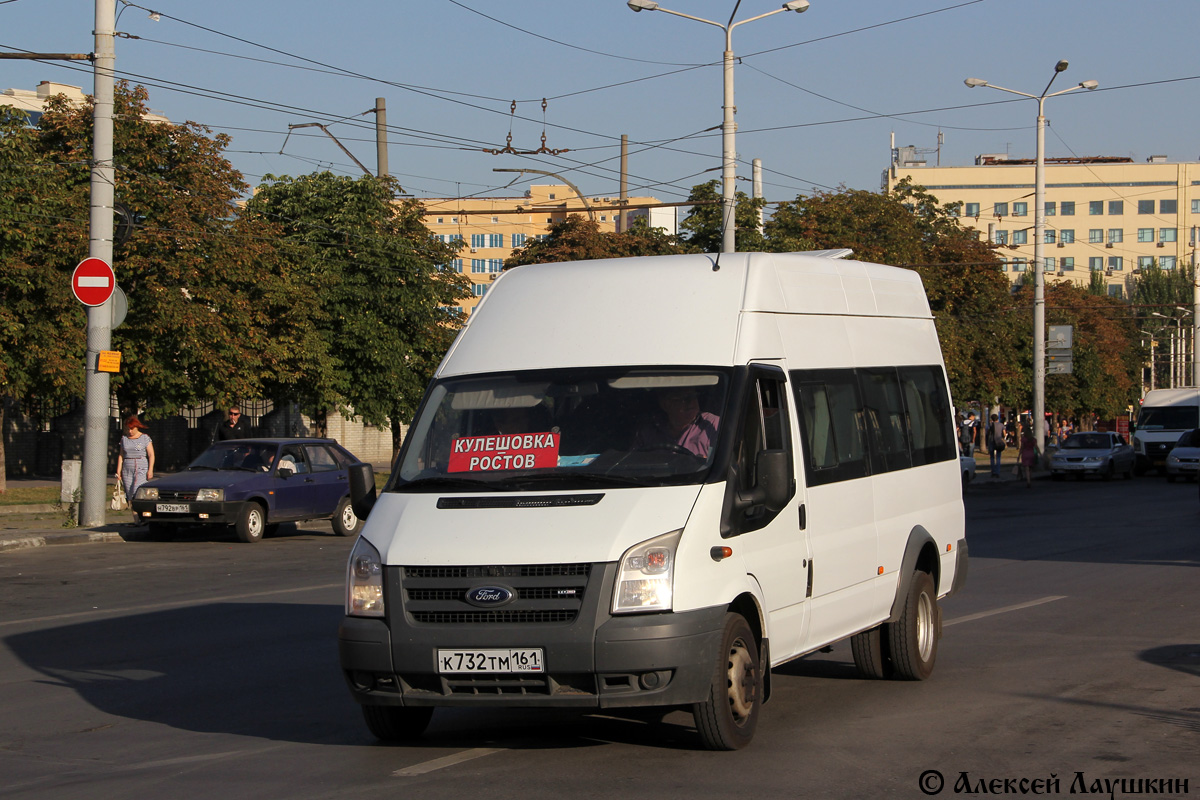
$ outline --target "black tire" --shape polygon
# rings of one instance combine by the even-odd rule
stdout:
[[[1148,470],[1148,466],[1146,462],[1140,458],[1135,461],[1134,469],[1133,467],[1134,474],[1140,477],[1144,476]]]
[[[875,680],[889,678],[893,672],[888,651],[888,635],[884,630],[884,624],[851,636],[851,648],[857,673],[862,678]]]
[[[1105,481],[1111,481],[1115,475],[1115,465],[1110,461],[1106,469],[1102,474],[1102,479]]]
[[[940,626],[940,610],[937,603],[936,592],[931,576],[927,572],[915,571],[913,576],[901,615],[897,621],[888,625],[890,655],[895,678],[905,680],[925,680],[931,675],[935,664]]]
[[[266,529],[266,513],[262,506],[255,502],[246,502],[243,506],[234,527],[239,540],[245,543],[254,543],[262,539]]]
[[[415,740],[422,735],[430,723],[433,713],[433,708],[365,705],[361,707],[367,727],[376,738],[384,742],[402,742]]]
[[[339,503],[331,519],[333,531],[340,536],[353,536],[357,534],[362,525],[361,520],[354,513],[349,497],[344,497]]]
[[[755,732],[764,691],[764,669],[760,662],[759,646],[749,625],[743,617],[734,613],[726,613],[720,648],[714,667],[708,701],[693,705],[693,714],[697,730],[706,749],[715,750],[737,750],[749,744]]]
[[[1066,474],[1059,472],[1051,472],[1051,479],[1055,481],[1060,481],[1064,480]]]

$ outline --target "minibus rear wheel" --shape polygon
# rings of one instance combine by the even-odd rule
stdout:
[[[693,705],[693,714],[697,730],[706,748],[712,750],[734,750],[743,748],[752,740],[757,723],[764,690],[764,671],[760,661],[758,644],[749,625],[740,614],[726,613],[720,649],[715,663],[708,701]]]
[[[932,673],[936,657],[940,624],[936,591],[931,575],[922,571],[915,571],[910,583],[903,610],[898,619],[888,625],[890,653],[896,678],[907,680],[926,680]]]
[[[851,636],[851,647],[856,670],[860,677],[875,680],[891,677],[893,671],[888,652],[888,638],[884,630],[885,626],[877,626]]]
[[[362,711],[367,727],[374,736],[384,742],[397,742],[408,741],[421,737],[431,720],[433,713],[433,707],[407,707],[368,705],[362,705]]]

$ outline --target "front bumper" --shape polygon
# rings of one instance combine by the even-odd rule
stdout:
[[[1167,474],[1179,476],[1196,476],[1200,471],[1200,462],[1193,460],[1181,461],[1168,459],[1166,463]]]
[[[235,523],[247,501],[198,502],[194,501],[154,500],[134,500],[130,505],[143,522],[186,524],[205,524],[230,525]],[[169,506],[186,507],[187,511],[160,511],[159,506]]]
[[[506,707],[556,707],[601,708],[684,705],[707,700],[726,614],[724,606],[685,612],[613,616],[608,613],[615,564],[594,564],[574,621],[565,622],[509,622],[449,621],[451,616],[437,616],[434,621],[422,622],[412,612],[420,604],[405,600],[403,568],[389,568],[385,586],[388,620],[345,616],[339,629],[339,656],[344,675],[355,700],[363,705]],[[545,673],[438,673],[435,653],[439,648],[474,650],[516,648],[541,648],[545,659]]]

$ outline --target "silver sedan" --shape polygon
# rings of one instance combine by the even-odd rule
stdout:
[[[1133,449],[1120,434],[1112,432],[1089,432],[1070,434],[1053,456],[1050,465],[1052,479],[1061,480],[1070,473],[1080,479],[1089,474],[1098,475],[1108,481],[1119,472],[1128,479],[1132,477],[1135,459]]]
[[[1200,473],[1200,429],[1194,429],[1184,433],[1177,442],[1169,453],[1166,464],[1167,480],[1172,483],[1177,477],[1194,478]]]

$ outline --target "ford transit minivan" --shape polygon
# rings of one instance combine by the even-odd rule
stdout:
[[[420,736],[437,707],[690,708],[701,742],[710,749],[737,749],[750,742],[776,666],[849,638],[858,672],[870,678],[926,679],[933,671],[941,630],[940,600],[963,585],[968,560],[950,393],[933,319],[917,272],[841,259],[834,253],[688,255],[529,265],[507,270],[491,287],[436,371],[387,483],[377,499],[367,464],[352,476],[352,494],[365,525],[349,560],[346,611],[339,633],[340,665],[371,732],[383,740]]]

